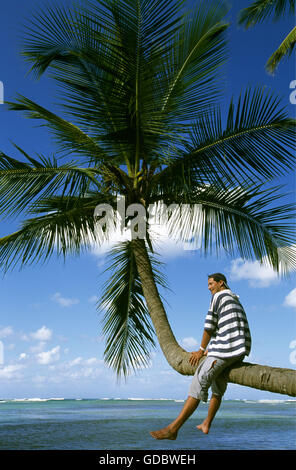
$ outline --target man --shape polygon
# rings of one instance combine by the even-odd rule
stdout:
[[[168,439],[173,440],[177,438],[178,431],[195,410],[201,400],[207,402],[209,386],[212,390],[212,396],[210,400],[207,417],[197,428],[207,435],[212,422],[218,410],[227,387],[227,382],[221,375],[223,370],[233,364],[241,361],[250,354],[251,344],[250,330],[245,312],[237,296],[230,290],[225,276],[221,272],[208,275],[208,288],[212,295],[210,307],[205,320],[204,330],[199,351],[192,352],[189,360],[192,365],[198,365],[189,390],[189,395],[178,417],[166,427],[149,433],[156,439]]]

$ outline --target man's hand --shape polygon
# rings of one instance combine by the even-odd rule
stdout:
[[[191,353],[189,360],[189,361],[192,366],[197,365],[200,359],[204,356],[205,352],[201,350],[197,351],[195,351]]]

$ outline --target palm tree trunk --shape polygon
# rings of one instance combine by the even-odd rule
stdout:
[[[144,295],[158,341],[165,357],[172,368],[183,375],[194,375],[196,367],[191,366],[189,362],[190,353],[186,351],[178,344],[170,326],[161,298],[156,285],[150,261],[144,240],[134,239],[132,243],[139,276],[141,280]],[[289,395],[295,397],[296,395],[296,372],[291,369],[278,368],[247,363],[244,362],[238,366],[232,366],[225,374],[229,382],[271,392]]]

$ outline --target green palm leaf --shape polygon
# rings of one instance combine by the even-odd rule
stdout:
[[[188,204],[192,206],[193,210],[184,212],[177,210],[173,212],[168,223],[169,230],[172,236],[177,239],[194,242],[205,254],[211,253],[215,248],[217,255],[222,248],[230,257],[238,254],[245,259],[254,259],[265,260],[278,272],[284,273],[296,269],[295,252],[295,204],[276,204],[283,196],[279,190],[283,188],[270,188],[263,190],[261,184],[256,187],[252,186],[246,187],[241,186],[235,187],[229,185],[228,189],[216,187],[209,185],[194,191],[187,195]],[[185,199],[180,195],[180,204]],[[174,200],[178,205],[178,199]]]
[[[110,164],[110,157],[106,154],[104,149],[92,138],[72,123],[67,121],[59,116],[36,103],[21,95],[17,95],[20,96],[16,102],[6,102],[9,109],[17,111],[23,111],[26,116],[32,119],[43,120],[46,122],[46,126],[53,132],[57,143],[61,151],[75,152],[91,159],[95,158],[97,162],[103,162],[109,160]]]
[[[140,126],[136,117],[139,107],[138,97],[140,74],[143,64],[146,64],[146,75],[149,70],[146,54],[152,52],[146,48],[153,43],[159,57],[160,41],[167,41],[176,28],[176,22],[182,1],[171,1],[158,0],[152,3],[146,2],[110,1],[88,3],[87,8],[76,14],[69,12],[63,8],[49,9],[40,13],[31,26],[24,53],[29,60],[34,62],[33,68],[42,74],[50,64],[56,78],[63,87],[63,100],[64,106],[82,129],[87,129],[88,133],[112,152],[123,156],[128,167],[129,163],[122,144],[132,153],[135,148],[135,129]],[[149,93],[146,103],[150,103],[152,89],[147,83],[144,91],[141,87],[141,95]],[[156,11],[162,12],[161,16],[157,18]],[[60,31],[56,36],[55,27]],[[143,37],[147,44],[142,44]],[[137,49],[135,61],[135,47]],[[140,138],[136,137],[138,143]]]
[[[179,132],[185,121],[189,121],[217,96],[217,88],[214,95],[212,88],[217,82],[217,69],[225,60],[225,30],[227,26],[222,20],[227,11],[221,2],[202,2],[189,16],[186,23],[180,23],[182,1],[155,0],[151,3],[143,0],[136,1],[120,1],[92,2],[80,15],[70,14],[63,8],[41,12],[32,25],[28,35],[24,53],[33,64],[33,68],[42,74],[50,65],[53,74],[63,88],[63,107],[73,121],[103,149],[114,158],[119,155],[131,173],[139,171],[139,160],[151,161],[168,141],[179,141]],[[42,115],[56,131],[57,123],[42,109]],[[54,24],[59,29],[59,36],[54,34]],[[14,109],[21,109],[22,103],[14,105]],[[64,132],[63,126],[59,126],[58,133]],[[29,109],[37,108],[29,102]],[[24,106],[28,109],[28,99]]]
[[[294,49],[296,42],[296,27],[294,27],[281,44],[278,48],[272,55],[269,59],[266,65],[266,68],[269,72],[274,73],[274,72],[282,58],[289,54],[290,56]]]
[[[225,31],[228,26],[224,19],[227,12],[224,2],[202,1],[197,4],[195,8],[186,15],[183,22],[173,51],[168,59],[163,61],[163,73],[169,78],[162,93],[162,109],[175,119],[180,115],[180,121],[190,121],[206,106],[216,100],[219,87],[217,81],[217,69],[226,61],[225,44],[226,46]]]
[[[27,209],[32,201],[37,201],[40,197],[44,198],[58,191],[62,194],[67,195],[75,195],[79,194],[82,196],[93,187],[100,189],[102,188],[98,178],[98,170],[91,168],[81,168],[74,163],[69,162],[58,166],[57,160],[53,157],[52,159],[39,156],[39,160],[34,159],[28,155],[21,149],[17,147],[30,163],[20,161],[8,156],[0,151],[0,214],[7,216],[7,217],[14,216]]]
[[[238,21],[240,25],[244,25],[247,28],[251,27],[267,18],[267,17],[274,16],[274,20],[277,20],[283,16],[287,12],[295,16],[295,0],[257,0],[248,7],[244,9],[240,12]],[[296,32],[294,27],[292,30],[282,42],[278,48],[271,56],[268,60],[266,66],[266,70],[271,73],[273,73],[285,55],[291,54],[295,46],[296,38]]]
[[[27,23],[25,45],[23,54],[29,62],[33,63],[32,68],[39,77],[49,68],[57,65],[80,64],[84,58],[91,60],[93,50],[97,52],[97,59],[92,63],[115,75],[115,69],[112,60],[127,53],[129,46],[133,49],[138,46],[135,39],[141,32],[145,48],[151,53],[159,55],[163,53],[165,43],[170,41],[178,28],[178,22],[182,16],[181,11],[185,0],[153,0],[149,1],[111,0],[86,1],[79,9],[70,9],[63,6],[48,7],[38,10],[38,15],[34,15]],[[110,60],[101,60],[107,52]],[[128,67],[128,62],[121,62],[122,66]]]
[[[239,183],[244,180],[268,179],[285,173],[293,168],[295,163],[295,154],[294,150],[296,121],[288,117],[285,108],[280,107],[279,99],[263,89],[256,89],[252,91],[250,87],[244,95],[240,95],[236,108],[232,100],[226,119],[222,119],[220,109],[213,110],[208,114],[199,117],[193,125],[191,133],[191,143],[186,142],[183,150],[177,149],[175,158],[166,158],[166,167],[155,175],[153,183],[157,191],[178,193],[178,189],[208,182],[221,185],[223,181],[235,181]]]
[[[106,271],[112,273],[109,280],[105,283],[104,290],[98,308],[104,315],[102,320],[103,332],[106,337],[106,347],[104,354],[106,363],[115,370],[118,376],[122,375],[127,376],[131,371],[148,366],[150,357],[150,348],[155,346],[149,314],[145,303],[141,284],[137,270],[131,242],[127,241],[119,244],[112,249],[108,257],[109,265]],[[154,258],[152,258],[155,280],[160,286],[167,287],[163,276],[158,269],[159,262]]]
[[[276,20],[285,14],[286,10],[287,11],[292,14],[295,12],[295,0],[256,0],[248,7],[244,9],[240,12],[239,19],[239,24],[243,25],[247,28],[261,22],[267,18],[273,15]]]
[[[41,199],[30,206],[27,211],[36,217],[25,220],[19,230],[7,236],[0,238],[0,266],[5,271],[12,269],[19,265],[20,268],[38,262],[46,262],[53,253],[64,258],[69,254],[78,255],[93,248],[95,244],[100,244],[108,238],[109,234],[98,230],[94,213],[96,206],[101,203],[114,204],[114,198],[105,194],[95,194],[82,197],[68,196],[53,196]]]

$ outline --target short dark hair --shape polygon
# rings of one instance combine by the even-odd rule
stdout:
[[[220,273],[213,273],[215,274],[210,274],[208,275],[208,279],[212,278],[213,279],[217,282],[219,281],[223,281],[226,288],[230,288],[229,287],[227,283],[227,280],[224,274]]]

